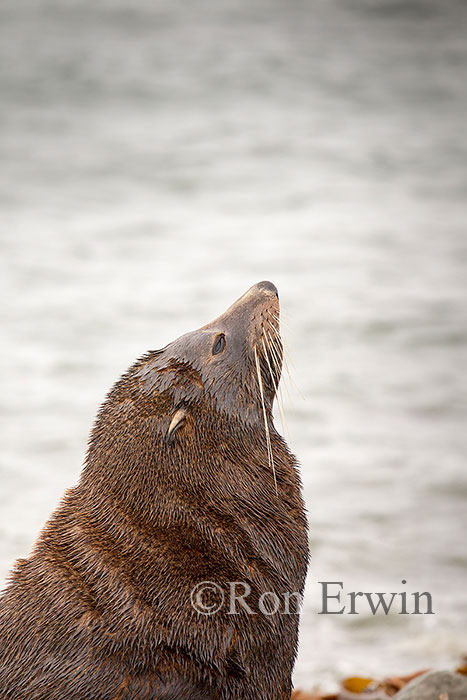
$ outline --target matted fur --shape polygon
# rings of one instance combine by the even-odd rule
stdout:
[[[214,581],[228,593],[228,582],[241,581],[251,585],[250,607],[258,611],[258,599],[266,590],[281,593],[303,591],[308,556],[305,514],[295,460],[272,423],[272,404],[280,375],[282,353],[278,328],[279,304],[272,283],[258,283],[215,321],[140,359],[117,381],[99,412],[91,437],[85,466],[78,485],[69,490],[41,532],[29,559],[19,560],[0,602],[0,698],[7,700],[243,700],[289,700],[291,689],[291,675],[297,648],[298,614],[250,615],[240,607],[238,615],[229,615],[226,608],[211,616],[201,615],[191,606],[190,592],[199,581]],[[213,343],[223,334],[226,349],[213,355]]]

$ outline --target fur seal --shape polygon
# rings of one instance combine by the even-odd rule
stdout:
[[[298,613],[261,609],[262,595],[303,592],[308,557],[307,526],[296,461],[273,426],[272,407],[282,367],[278,293],[272,282],[261,282],[253,286],[216,320],[139,359],[115,384],[98,412],[80,481],[67,492],[41,532],[28,559],[19,560],[0,601],[0,699],[8,700],[290,700],[291,676],[297,649]],[[203,582],[211,582],[211,592],[226,597],[239,582],[252,593],[232,611],[228,604],[212,614],[203,614],[207,606],[213,610],[212,594],[205,590],[201,612],[193,603],[193,590]]]

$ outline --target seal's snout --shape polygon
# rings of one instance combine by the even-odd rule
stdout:
[[[221,315],[195,333],[202,333],[203,342],[202,349],[194,343],[195,357],[191,357],[189,353],[184,354],[184,360],[194,362],[198,368],[205,364],[207,372],[220,383],[235,379],[235,389],[232,389],[232,404],[238,409],[240,403],[246,404],[245,394],[249,395],[254,403],[258,403],[259,396],[268,408],[273,401],[280,380],[283,354],[279,322],[280,314],[280,307],[277,287],[270,281],[262,281],[252,286]]]
[[[263,290],[269,292],[275,296],[278,300],[279,296],[278,291],[276,286],[271,282],[266,280],[267,281],[262,281],[254,285],[253,289],[258,291]]]
[[[250,318],[259,308],[275,308],[278,312],[279,306],[279,295],[276,287],[271,281],[261,281],[251,287],[224,312],[214,323],[221,319],[231,319],[240,315],[241,319]]]

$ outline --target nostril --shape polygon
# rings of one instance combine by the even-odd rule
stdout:
[[[260,282],[256,285],[255,285],[258,290],[263,289],[274,294],[278,299],[279,297],[278,291],[276,287],[272,282],[266,280]]]

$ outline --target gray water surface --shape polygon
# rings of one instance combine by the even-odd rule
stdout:
[[[344,673],[386,674],[454,664],[467,648],[466,441],[466,150],[467,6],[462,2],[371,0],[282,1],[210,0],[192,2],[4,0],[0,8],[1,171],[0,178],[2,284],[1,327],[0,569],[5,577],[13,559],[28,553],[37,532],[65,488],[78,480],[92,418],[110,386],[135,358],[214,318],[255,281],[270,279],[279,286],[293,381],[284,395],[290,445],[300,458],[310,523],[312,556],[296,672],[296,685],[329,684]],[[402,591],[430,591],[436,615],[420,616],[320,615],[320,581],[343,581],[345,591]]]

